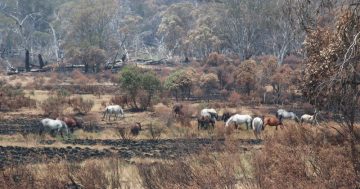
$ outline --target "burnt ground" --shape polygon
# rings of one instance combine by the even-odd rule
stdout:
[[[45,162],[51,162],[63,160],[67,160],[71,162],[77,162],[90,159],[109,157],[119,157],[129,160],[134,157],[145,158],[172,159],[200,153],[204,150],[212,152],[222,152],[227,146],[224,140],[193,138],[191,139],[172,139],[150,140],[136,140],[132,141],[122,140],[79,139],[67,140],[61,141],[67,147],[61,147],[51,146],[57,141],[51,140],[40,141],[40,143],[46,145],[45,147],[30,147],[8,146],[0,146],[0,169],[15,165]],[[0,135],[6,135],[18,133],[36,133],[38,126],[38,119],[19,119],[15,120],[9,120],[4,122],[0,122]],[[255,140],[238,140],[233,142],[239,150],[245,151],[252,150],[254,146],[262,142]],[[101,126],[93,126],[97,130],[101,129]],[[101,149],[92,148],[95,146],[101,146]]]

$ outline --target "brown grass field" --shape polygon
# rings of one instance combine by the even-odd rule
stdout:
[[[0,157],[1,165],[0,184],[1,188],[240,188],[351,188],[355,186],[354,175],[347,152],[346,141],[333,127],[341,130],[335,122],[321,122],[319,126],[304,125],[300,126],[293,121],[285,120],[285,129],[276,130],[272,126],[264,129],[262,142],[258,142],[251,130],[246,130],[243,124],[239,130],[224,131],[224,121],[217,121],[214,130],[202,130],[198,131],[196,117],[201,108],[219,106],[215,109],[221,114],[226,111],[242,114],[263,115],[273,115],[278,107],[266,105],[226,107],[223,102],[186,102],[188,120],[180,120],[173,118],[171,111],[173,102],[167,105],[158,103],[146,112],[130,112],[125,108],[125,117],[114,121],[101,119],[105,104],[109,105],[112,94],[103,94],[99,96],[91,94],[72,94],[68,97],[80,96],[94,102],[92,110],[81,118],[85,121],[85,128],[95,124],[101,129],[94,131],[84,129],[76,130],[71,136],[64,139],[59,136],[53,137],[48,134],[40,137],[36,132],[24,133],[20,132],[0,134]],[[35,77],[29,76],[0,76],[11,84],[21,83],[25,88],[25,96],[36,101],[36,107],[24,108],[14,111],[0,112],[0,129],[25,128],[28,121],[35,125],[45,116],[39,105],[52,94],[48,90],[35,90],[28,87]],[[130,135],[121,136],[117,129],[121,127],[127,128],[139,121],[143,127],[139,135],[135,137]],[[64,115],[76,114],[71,108],[65,108]],[[45,77],[45,83],[49,83],[54,79]]]

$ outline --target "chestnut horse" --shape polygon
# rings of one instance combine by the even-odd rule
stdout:
[[[278,127],[279,126],[283,127],[283,126],[282,122],[277,118],[275,117],[265,117],[264,120],[264,127],[261,129],[265,130],[264,129],[266,125],[273,126],[275,126],[277,131]]]
[[[79,129],[83,128],[82,127],[82,122],[78,119],[71,117],[59,117],[56,119],[61,120],[66,123],[66,124],[70,130],[71,132],[72,134],[76,128]]]

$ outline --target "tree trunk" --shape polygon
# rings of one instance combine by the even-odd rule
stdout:
[[[30,70],[30,55],[29,50],[26,49],[25,60],[25,66],[26,72],[29,72]]]
[[[41,70],[44,66],[44,62],[42,57],[41,54],[38,54],[38,58],[40,67]]]

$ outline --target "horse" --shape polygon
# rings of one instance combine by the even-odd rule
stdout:
[[[281,123],[285,117],[285,119],[290,119],[295,120],[298,124],[299,120],[299,119],[294,112],[289,112],[283,109],[279,109],[278,111],[277,109],[276,116],[280,121]]]
[[[230,117],[234,115],[233,113],[228,112],[224,112],[221,118],[221,120],[223,120],[226,124],[226,122]]]
[[[215,118],[213,119],[218,120],[218,115],[215,109],[202,109],[200,114],[203,116],[207,116],[209,113],[211,116],[211,118]]]
[[[304,122],[312,124],[316,123],[315,122],[315,115],[303,114],[305,115],[302,115],[300,119],[300,123],[303,124]]]
[[[141,123],[140,122],[136,122],[135,125],[131,126],[130,132],[133,136],[137,136],[141,130]]]
[[[182,111],[183,105],[179,103],[178,103],[174,105],[173,108],[174,117],[183,115],[183,112]]]
[[[255,117],[252,121],[252,128],[254,132],[254,134],[256,138],[257,139],[261,138],[261,132],[264,128],[264,123],[263,119],[259,117]]]
[[[42,134],[45,129],[50,129],[50,132],[53,132],[55,130],[57,131],[57,135],[61,130],[65,130],[65,131],[67,135],[69,134],[68,127],[65,122],[57,119],[55,120],[47,118],[40,120],[42,126],[41,126],[40,130],[39,135],[43,135]],[[61,135],[63,138],[63,134],[61,131]]]
[[[278,127],[279,126],[283,126],[282,122],[277,118],[275,117],[265,117],[264,120],[264,125],[263,130],[266,128],[264,127],[268,125],[271,126],[275,126],[277,131]]]
[[[213,129],[215,126],[215,119],[210,116],[212,115],[208,114],[204,114],[199,116],[197,122],[198,120],[198,130],[200,130],[202,128],[208,128],[208,127],[210,124]]]
[[[225,127],[227,127],[225,128],[229,127],[230,123],[234,123],[235,125],[236,130],[238,128],[238,124],[246,123],[247,131],[249,128],[250,125],[251,127],[252,117],[249,115],[244,115],[236,114],[232,116],[226,121]]]
[[[114,119],[115,121],[120,113],[123,118],[124,116],[124,112],[122,108],[120,107],[122,106],[116,105],[110,105],[106,107],[104,112],[103,113],[103,120],[106,116],[106,114],[108,114],[109,120],[110,122],[110,118],[113,113],[114,115]]]
[[[78,119],[71,117],[58,117],[57,119],[65,122],[68,127],[69,128],[71,133],[73,133],[75,129],[81,129],[83,128],[82,123],[83,122]]]

